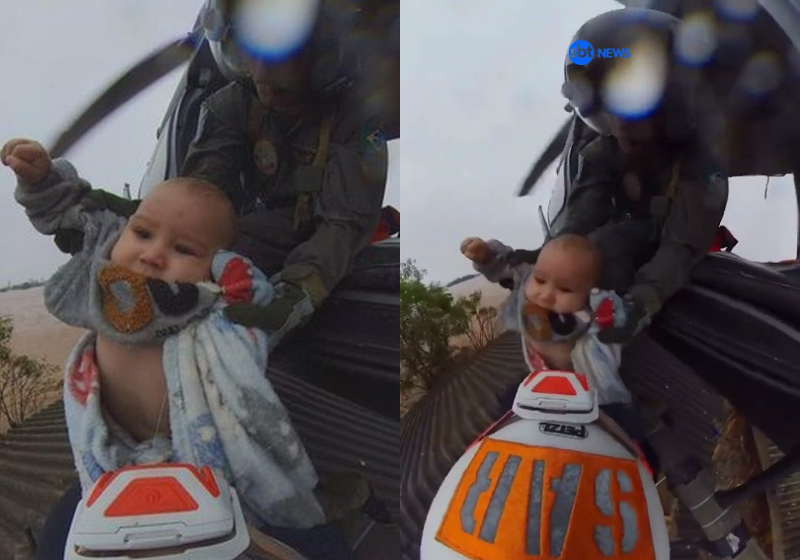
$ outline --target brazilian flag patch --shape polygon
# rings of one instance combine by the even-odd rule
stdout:
[[[386,140],[381,128],[367,127],[362,128],[361,142],[363,152],[367,154],[378,154],[386,151]]]

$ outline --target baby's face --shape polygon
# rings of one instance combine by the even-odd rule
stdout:
[[[540,253],[532,275],[525,288],[525,295],[527,300],[545,309],[561,314],[575,313],[588,307],[589,296],[594,284],[594,275],[593,264],[583,251],[565,250],[557,246],[546,245]]]
[[[170,186],[156,189],[142,201],[136,213],[131,217],[111,253],[110,261],[145,276],[171,282],[182,282],[193,283],[211,279],[212,260],[217,251],[224,248],[219,213],[205,200],[195,198],[183,188]]]

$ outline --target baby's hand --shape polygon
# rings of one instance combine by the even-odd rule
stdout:
[[[45,179],[50,171],[51,159],[46,149],[39,143],[32,140],[16,138],[7,142],[0,151],[0,161],[5,165],[11,168],[21,182],[31,185],[36,185]]]
[[[469,237],[464,240],[461,245],[461,252],[469,259],[479,264],[488,262],[493,256],[492,252],[488,244],[480,238],[474,237]]]

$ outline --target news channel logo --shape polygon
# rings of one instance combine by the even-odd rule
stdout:
[[[585,40],[577,40],[570,45],[569,52],[570,59],[577,65],[588,65],[595,57],[604,59],[617,58],[630,58],[631,52],[629,48],[611,48],[595,49],[591,43]]]

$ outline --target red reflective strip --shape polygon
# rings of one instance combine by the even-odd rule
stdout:
[[[108,472],[104,473],[98,481],[92,493],[87,501],[87,507],[91,507],[94,503],[108,486],[111,482],[119,473],[119,471],[114,472]]]
[[[215,478],[213,472],[210,467],[204,466],[197,475],[200,481],[213,497],[220,497],[220,491]]]
[[[513,410],[509,410],[499,419],[492,424],[482,433],[469,445],[467,449],[471,448],[493,433],[505,424],[510,418],[514,416]]]
[[[556,377],[555,376],[546,378],[537,384],[532,390],[532,392],[565,395],[572,395],[577,396],[577,392],[571,383],[569,379],[562,377]]]
[[[652,477],[656,476],[652,468],[646,459],[646,457],[638,441],[632,440],[635,446],[638,451],[640,461],[644,464],[645,468]]]

